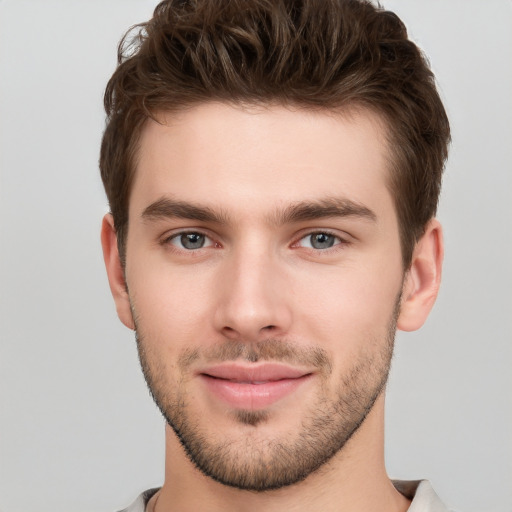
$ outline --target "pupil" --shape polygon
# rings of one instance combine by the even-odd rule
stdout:
[[[311,236],[311,244],[313,248],[320,249],[324,249],[332,247],[334,244],[334,236],[329,234],[323,233],[318,233]]]
[[[187,249],[196,249],[201,248],[204,244],[204,235],[197,233],[189,233],[181,235],[181,242],[183,246]]]

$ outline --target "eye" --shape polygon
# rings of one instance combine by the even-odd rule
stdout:
[[[331,248],[336,245],[342,243],[342,240],[338,237],[334,235],[327,232],[314,232],[316,233],[311,233],[299,240],[298,245],[302,247],[310,248],[319,250],[323,250]]]
[[[203,234],[198,232],[183,232],[174,235],[167,240],[172,245],[180,249],[191,250],[195,250],[214,245],[213,241],[210,238]]]

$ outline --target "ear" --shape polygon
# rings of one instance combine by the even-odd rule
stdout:
[[[103,251],[104,260],[108,277],[110,288],[116,305],[117,313],[122,323],[130,329],[134,329],[135,327],[131,310],[128,292],[125,279],[124,270],[122,266],[119,254],[117,240],[117,235],[114,226],[113,218],[111,214],[106,214],[103,219],[101,231],[101,240]]]
[[[413,331],[419,329],[425,322],[432,308],[437,297],[441,280],[442,264],[444,253],[442,230],[441,225],[436,219],[432,219],[427,225],[425,232],[414,248],[411,265],[405,276],[403,288],[400,312],[397,322],[397,328],[403,331]]]

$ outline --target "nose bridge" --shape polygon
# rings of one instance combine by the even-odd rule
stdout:
[[[235,337],[248,341],[288,331],[291,315],[285,289],[282,285],[282,272],[281,263],[277,254],[267,245],[256,239],[233,249],[224,262],[224,267],[219,285],[219,295],[217,304],[216,319],[217,328],[230,337]]]

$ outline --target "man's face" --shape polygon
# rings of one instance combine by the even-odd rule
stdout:
[[[273,107],[248,110],[214,103],[197,106],[177,116],[161,116],[163,125],[150,120],[142,133],[137,170],[130,201],[126,264],[126,279],[144,373],[157,403],[191,459],[206,474],[224,484],[260,491],[298,482],[334,456],[359,427],[383,389],[388,374],[403,277],[397,219],[387,185],[387,152],[384,126],[375,115],[365,112],[346,116]]]

